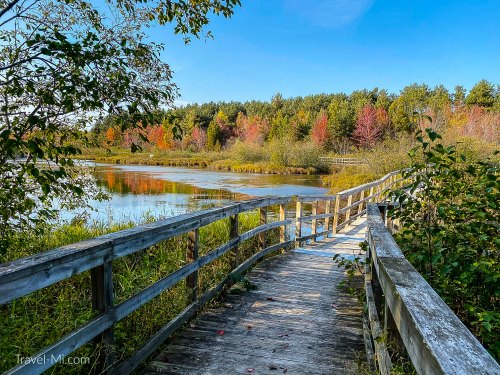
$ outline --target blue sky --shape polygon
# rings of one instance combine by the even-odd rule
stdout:
[[[174,82],[179,86],[181,95],[178,103],[187,102],[267,100],[278,91],[285,97],[301,96],[320,93],[349,92],[358,89],[378,87],[397,93],[406,85],[416,82],[432,86],[442,83],[451,90],[458,83],[469,89],[481,78],[500,84],[500,0],[398,0],[242,0],[242,8],[237,8],[232,19],[215,18],[209,28],[215,36],[214,40],[194,40],[186,47],[181,38],[164,29],[156,28],[150,31],[154,40],[165,43],[163,58],[174,70]]]

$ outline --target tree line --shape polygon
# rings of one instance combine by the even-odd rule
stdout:
[[[311,95],[286,99],[279,93],[273,96],[270,101],[225,102],[193,104],[165,111],[155,111],[153,125],[137,128],[133,118],[125,116],[109,116],[97,124],[93,130],[100,143],[111,146],[156,148],[162,150],[219,150],[230,147],[236,141],[261,145],[274,139],[287,138],[293,141],[310,141],[325,150],[345,154],[354,147],[369,148],[386,139],[413,132],[418,129],[430,126],[440,131],[451,129],[461,136],[473,136],[488,142],[498,142],[500,138],[500,86],[482,79],[468,92],[461,86],[456,86],[453,92],[448,91],[442,84],[432,88],[424,84],[414,84],[404,87],[398,95],[379,89],[354,91],[349,95],[343,93]]]

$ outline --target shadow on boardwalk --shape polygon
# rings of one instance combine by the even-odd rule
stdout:
[[[336,236],[289,252],[262,262],[247,275],[247,279],[258,287],[240,295],[229,295],[223,306],[205,311],[185,329],[179,332],[166,348],[145,370],[144,374],[275,374],[279,373],[294,374],[359,374],[358,363],[365,362],[365,354],[362,325],[362,309],[356,298],[336,288],[339,282],[345,278],[344,271],[336,266],[331,259],[334,253],[351,255],[359,251],[359,242],[363,241],[366,225],[364,218],[356,221]]]

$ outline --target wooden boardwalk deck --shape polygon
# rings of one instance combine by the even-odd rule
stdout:
[[[274,374],[278,373],[297,374],[358,374],[359,362],[366,362],[362,325],[362,310],[356,298],[335,287],[345,276],[344,271],[334,264],[332,258],[334,253],[349,255],[359,252],[359,242],[364,240],[366,224],[365,219],[359,219],[332,238],[298,248],[285,254],[264,261],[247,274],[247,279],[258,288],[239,295],[230,294],[223,306],[205,311],[185,329],[179,332],[166,348],[145,370],[144,374]]]

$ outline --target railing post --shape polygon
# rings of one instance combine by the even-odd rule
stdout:
[[[337,233],[338,217],[339,216],[340,202],[341,199],[339,194],[337,194],[335,198],[335,206],[334,211],[333,222],[332,233],[333,235]]]
[[[311,233],[312,235],[316,235],[317,231],[317,219],[313,219],[312,221],[311,228]],[[314,201],[313,203],[312,201],[312,216],[313,216],[317,215],[318,209],[318,201]],[[312,238],[313,242],[316,242],[317,237],[315,236]]]
[[[238,214],[229,217],[229,239],[231,240],[238,237],[239,236],[238,223]],[[233,268],[237,267],[239,263],[239,248],[238,243],[232,250],[232,264]]]
[[[286,241],[286,225],[281,225],[280,228],[279,237],[280,243],[282,243]],[[283,221],[286,220],[286,213],[285,204],[284,206],[283,204],[279,206],[279,221]]]
[[[360,203],[358,207],[358,211],[357,214],[359,215],[361,214],[363,210],[363,206],[364,202],[363,201],[365,194],[365,190],[362,190],[361,192],[360,199]]]
[[[267,233],[263,232],[258,235],[258,238],[259,250],[264,250],[266,247],[266,234]],[[260,225],[266,224],[267,222],[267,207],[263,207],[259,209],[260,219]]]
[[[349,224],[350,216],[351,209],[349,208],[346,212],[345,218],[345,222],[348,224]],[[351,206],[352,202],[352,194],[348,196],[348,200],[347,205],[348,207]]]
[[[375,197],[373,197],[374,191],[374,187],[372,187],[374,186],[370,187],[369,195],[370,197],[369,202],[373,202],[375,201]]]
[[[331,213],[332,200],[329,200],[325,202],[325,214],[327,214]],[[325,226],[325,231],[329,232],[331,219],[330,217],[326,217],[325,220],[324,224]],[[328,233],[327,234],[326,232],[325,237],[328,237]]]
[[[113,307],[113,291],[112,268],[112,262],[108,261],[102,265],[91,269],[92,306],[94,311],[98,313],[103,313]],[[108,373],[108,371],[114,363],[114,354],[113,350],[114,336],[114,328],[111,327],[93,339],[94,344],[98,349],[98,357],[96,367],[97,373]]]
[[[302,216],[302,202],[299,200],[297,200],[296,205],[296,232],[295,230],[296,239],[295,237],[296,246],[300,246],[302,242],[298,239],[301,237],[302,233],[301,223],[300,219]]]
[[[188,232],[188,245],[186,255],[186,261],[189,263],[194,261],[198,259],[199,247],[199,229],[194,229],[196,230]],[[186,285],[190,292],[188,304],[195,301],[197,299],[198,291],[198,271],[195,271],[190,275],[186,277]]]

